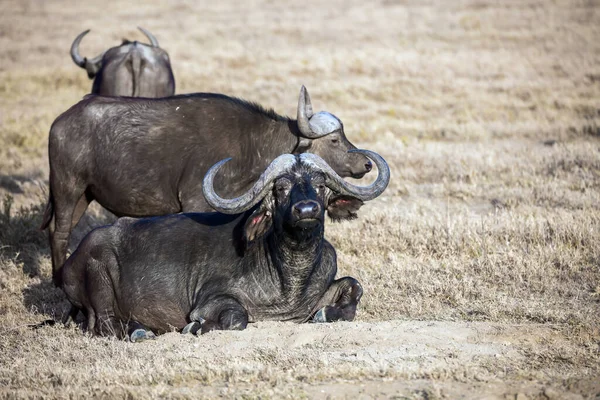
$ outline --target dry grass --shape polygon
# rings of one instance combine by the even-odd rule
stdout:
[[[0,199],[5,199],[0,211],[0,397],[244,397],[405,396],[409,398],[452,398],[475,392],[496,395],[562,398],[600,394],[600,71],[600,4],[595,1],[406,1],[285,3],[270,1],[201,3],[185,1],[144,3],[4,0],[0,7]],[[67,49],[78,32],[93,28],[80,47],[82,54],[92,56],[124,37],[141,39],[137,24],[151,30],[171,56],[179,93],[198,91],[222,92],[254,100],[293,116],[299,85],[307,85],[316,109],[328,109],[344,121],[348,137],[358,145],[378,151],[389,161],[394,176],[384,196],[365,206],[357,221],[327,226],[327,235],[338,250],[341,274],[354,275],[366,289],[357,323],[326,326],[259,324],[244,332],[222,332],[195,339],[170,334],[142,345],[86,337],[75,328],[49,327],[31,331],[25,325],[61,315],[67,309],[62,293],[51,286],[49,252],[45,234],[37,231],[47,186],[46,135],[54,118],[82,97],[92,87],[85,74],[70,61]],[[111,219],[96,207],[75,235],[74,245],[91,226]]]

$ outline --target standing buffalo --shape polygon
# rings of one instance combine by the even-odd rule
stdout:
[[[223,213],[190,213],[143,219],[121,218],[113,225],[96,229],[86,236],[61,270],[63,289],[72,306],[66,322],[82,311],[87,318],[87,329],[93,334],[128,334],[131,341],[142,340],[175,329],[194,333],[222,329],[244,329],[248,322],[264,320],[326,322],[340,320],[353,320],[362,292],[361,285],[351,276],[334,280],[337,270],[336,251],[324,237],[325,210],[333,220],[353,219],[364,201],[373,199],[383,192],[389,181],[389,168],[378,154],[364,150],[353,150],[368,155],[376,164],[380,172],[375,182],[365,188],[347,183],[320,158],[312,154],[281,155],[272,162],[249,191],[234,199],[224,199],[215,193],[213,183],[216,174],[228,160],[223,160],[211,168],[204,179],[204,193],[209,204]]]
[[[341,121],[331,113],[323,112],[313,113],[309,95],[303,86],[299,98],[296,120],[281,116],[256,104],[219,94],[201,93],[158,99],[88,96],[58,117],[51,127],[49,139],[50,196],[42,228],[49,226],[54,273],[65,262],[70,233],[92,200],[96,200],[104,207],[118,216],[144,217],[191,211],[200,212],[213,210],[202,197],[202,178],[213,163],[231,155],[235,159],[226,166],[215,184],[216,190],[223,196],[235,196],[247,190],[273,160],[281,154],[310,152],[319,155],[341,176],[361,177],[372,169],[372,163],[362,154],[347,152],[355,147],[346,139]],[[54,281],[58,286],[60,278],[55,274]]]
[[[71,46],[71,56],[75,64],[87,70],[89,78],[94,79],[92,93],[110,96],[159,97],[173,96],[175,89],[175,82],[167,52],[160,48],[157,40],[152,34],[143,28],[138,27],[149,39],[152,45],[148,45],[135,41],[131,42],[125,39],[120,46],[113,47],[93,59],[88,59],[79,55],[79,45],[81,40],[90,31],[87,30],[78,35]]]

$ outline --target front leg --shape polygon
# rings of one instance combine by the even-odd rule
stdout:
[[[362,287],[358,281],[351,277],[344,277],[333,282],[326,292],[321,300],[315,308],[317,310],[312,319],[312,322],[331,322],[340,320],[347,321],[352,321],[355,317],[357,307],[363,292]]]
[[[190,314],[190,318],[191,322],[182,330],[182,334],[190,333],[195,334],[199,331],[203,334],[213,330],[241,330],[245,329],[248,323],[248,314],[246,310],[237,300],[229,296],[223,295],[214,297],[195,308]]]

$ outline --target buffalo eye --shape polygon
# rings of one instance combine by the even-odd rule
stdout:
[[[312,185],[315,189],[315,190],[321,194],[322,194],[325,189],[325,181],[323,177],[319,175],[316,175],[312,180]]]
[[[290,182],[286,180],[282,180],[282,181],[276,184],[275,186],[275,190],[278,197],[281,198],[287,196],[291,186],[291,182]]]
[[[337,138],[333,138],[335,139],[331,139],[331,143],[333,144],[337,144],[339,143],[339,139]]]

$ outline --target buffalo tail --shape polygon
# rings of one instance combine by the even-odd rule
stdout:
[[[51,189],[50,191],[49,198],[44,212],[43,217],[42,223],[40,227],[40,230],[45,230],[49,225],[54,215],[54,201]]]

